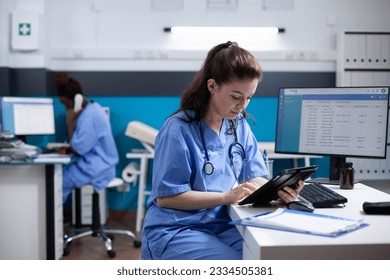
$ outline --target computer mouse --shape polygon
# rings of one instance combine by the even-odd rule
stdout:
[[[287,204],[286,205],[287,208],[293,210],[303,211],[308,212],[312,212],[315,210],[314,206],[310,203],[303,201],[294,201]]]

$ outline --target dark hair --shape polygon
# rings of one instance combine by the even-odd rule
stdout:
[[[262,69],[254,56],[248,51],[238,46],[237,42],[232,42],[228,41],[228,42],[217,45],[210,50],[200,70],[192,81],[184,91],[181,100],[180,108],[175,112],[184,111],[186,114],[189,121],[199,120],[203,118],[206,112],[206,109],[210,101],[210,93],[207,87],[207,81],[210,79],[214,79],[218,85],[229,83],[237,79],[257,79],[261,80],[262,76]],[[194,115],[189,115],[188,111],[194,111]],[[245,118],[246,112],[244,110],[242,113]]]
[[[79,93],[83,95],[82,90],[80,83],[76,80],[70,77],[67,73],[63,72],[59,72],[55,74],[54,78],[54,82],[56,85],[57,93],[59,97],[63,97],[74,100],[75,95]]]

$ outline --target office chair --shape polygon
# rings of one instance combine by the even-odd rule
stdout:
[[[70,254],[70,249],[68,245],[74,240],[81,238],[85,236],[92,236],[99,237],[104,243],[107,253],[110,258],[114,258],[116,254],[112,247],[112,242],[113,238],[112,234],[123,234],[131,237],[133,240],[134,247],[139,248],[142,242],[136,239],[136,235],[132,232],[128,230],[118,229],[104,228],[101,224],[100,217],[99,194],[98,192],[94,191],[92,195],[92,223],[91,228],[89,228],[85,231],[83,231],[72,236],[64,235],[64,247],[63,256]],[[81,227],[81,188],[75,188],[76,202],[76,229]],[[107,186],[106,188],[111,188],[120,186],[125,182],[119,178],[114,178]]]

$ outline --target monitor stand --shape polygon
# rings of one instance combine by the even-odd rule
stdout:
[[[329,174],[329,178],[316,178],[308,180],[306,180],[306,182],[311,183],[316,183],[334,185],[339,185],[340,181],[340,170],[343,165],[346,161],[346,157],[330,157]],[[355,180],[354,184],[359,182]]]

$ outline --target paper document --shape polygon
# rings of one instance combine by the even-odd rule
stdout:
[[[334,237],[367,226],[362,220],[356,220],[307,212],[293,210],[280,208],[275,211],[262,214],[231,222],[233,224],[237,225],[261,227],[271,229],[288,231],[308,234]]]

